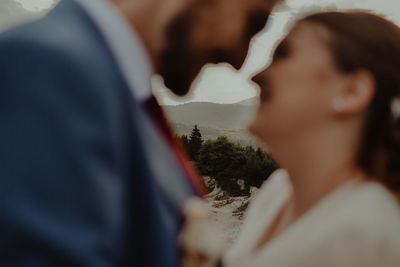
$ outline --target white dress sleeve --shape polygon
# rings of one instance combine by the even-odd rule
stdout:
[[[263,231],[273,219],[280,208],[291,193],[291,185],[286,171],[282,169],[278,169],[265,181],[260,189],[252,199],[245,215],[244,222],[236,240],[232,246],[227,252],[224,257],[224,261],[230,261],[234,262],[237,257],[245,252],[249,253],[260,237],[260,231]]]
[[[349,183],[339,188],[323,199],[308,212],[294,223],[284,232],[259,250],[254,251],[254,247],[285,200],[291,193],[290,183],[286,173],[280,170],[271,177],[263,186],[251,205],[245,222],[236,242],[224,257],[224,266],[231,267],[342,267],[400,267],[400,210],[399,205],[389,191],[381,185],[375,182],[361,184]]]

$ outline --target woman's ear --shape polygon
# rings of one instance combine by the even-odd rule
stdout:
[[[332,102],[332,107],[334,111],[337,115],[353,115],[364,112],[369,106],[372,100],[375,93],[376,88],[376,84],[374,76],[369,71],[365,70],[359,70],[348,75],[346,83],[340,88]]]

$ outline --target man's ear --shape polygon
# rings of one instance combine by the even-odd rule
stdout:
[[[374,77],[370,71],[366,70],[358,70],[348,75],[346,84],[341,87],[338,93],[333,101],[333,107],[335,111],[338,115],[350,115],[354,114],[361,113],[367,109],[372,101],[375,93],[376,87],[376,82]]]

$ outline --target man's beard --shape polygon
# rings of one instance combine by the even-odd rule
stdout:
[[[157,62],[157,71],[164,79],[165,84],[175,95],[185,95],[189,91],[191,84],[201,70],[204,65],[208,63],[216,63],[227,62],[237,69],[241,68],[244,58],[237,56],[237,52],[215,47],[197,51],[192,47],[191,40],[193,37],[196,20],[207,1],[199,1],[186,9],[171,22],[166,31],[166,46],[160,55]],[[252,36],[263,28],[268,18],[268,13],[262,10],[256,10],[250,14],[246,29],[244,38],[241,44],[247,52],[250,39]]]
[[[194,64],[189,60],[192,58],[191,54],[188,50],[188,46],[186,44],[186,40],[185,35],[181,36],[173,36],[177,38],[168,37],[169,41],[168,45],[161,55],[159,66],[159,74],[163,77],[165,85],[174,93],[177,95],[185,95],[189,90],[192,81],[191,77],[192,75],[190,72],[190,64]],[[179,35],[176,31],[173,35]]]
[[[165,85],[175,94],[182,96],[188,93],[190,86],[205,64],[210,63],[220,63],[228,60],[228,56],[226,52],[221,50],[222,49],[214,48],[213,50],[195,51],[190,42],[193,33],[197,12],[202,8],[197,5],[194,5],[180,14],[168,27],[166,33],[167,42],[166,47],[161,54],[159,59],[157,72],[163,77]],[[203,1],[199,1],[200,5]]]

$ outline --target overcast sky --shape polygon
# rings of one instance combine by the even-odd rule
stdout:
[[[249,77],[260,70],[267,65],[273,48],[277,41],[285,34],[286,24],[291,19],[301,10],[307,10],[307,7],[314,9],[333,6],[346,9],[352,8],[372,10],[387,17],[400,25],[400,0],[291,0],[286,0],[286,4],[288,8],[281,9],[273,13],[272,17],[267,26],[252,42],[250,48],[248,57],[241,71],[237,72],[228,66],[224,65],[215,65],[204,68],[194,85],[189,96],[184,99],[175,98],[168,93],[168,89],[164,88],[160,79],[156,78],[153,80],[154,90],[160,101],[165,104],[176,104],[193,101],[206,101],[222,103],[233,103],[257,95],[257,89],[249,81]],[[54,4],[55,0],[0,0],[0,30],[15,24],[15,20],[29,20],[36,16],[40,16],[50,8]]]
[[[187,98],[183,99],[174,97],[168,90],[163,87],[159,79],[155,79],[154,86],[155,92],[159,97],[160,101],[166,104],[176,104],[194,101],[206,101],[222,103],[232,103],[258,95],[258,89],[248,80],[251,76],[264,68],[269,62],[271,53],[276,43],[284,36],[287,29],[287,23],[291,21],[298,13],[302,13],[313,10],[336,7],[342,9],[368,9],[383,15],[397,23],[400,24],[400,0],[384,0],[384,5],[382,0],[286,0],[286,4],[288,8],[281,9],[273,13],[272,17],[267,26],[252,42],[247,59],[241,71],[237,72],[228,66],[207,66],[200,75],[197,81],[193,86],[191,93]]]
[[[266,28],[254,39],[250,48],[248,57],[241,71],[235,73],[231,68],[224,66],[210,66],[205,69],[198,79],[198,81],[193,87],[191,95],[184,101],[207,101],[223,103],[232,103],[257,95],[258,91],[254,85],[249,82],[249,78],[268,64],[272,50],[277,41],[285,35],[286,23],[298,13],[300,9],[308,10],[310,8],[315,9],[319,7],[330,7],[334,6],[345,9],[353,8],[362,9],[368,9],[384,15],[388,18],[400,24],[400,0],[297,0],[287,0],[286,4],[290,7],[281,12],[275,12]],[[167,90],[158,85],[158,93],[165,104],[176,104],[178,99],[171,97]]]

